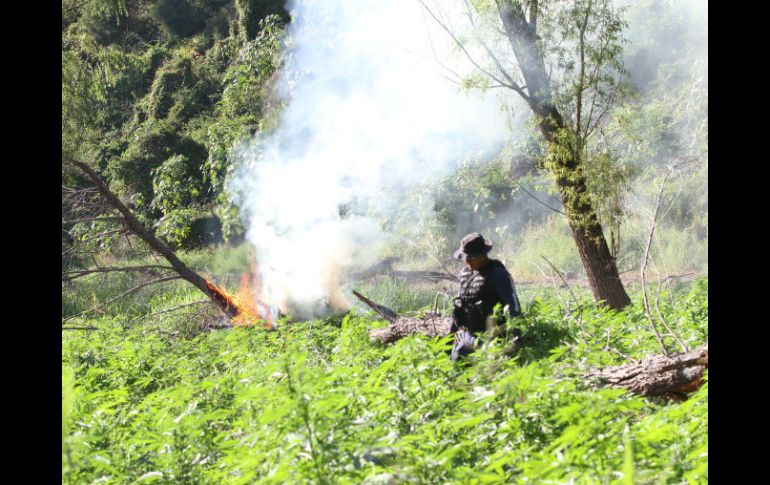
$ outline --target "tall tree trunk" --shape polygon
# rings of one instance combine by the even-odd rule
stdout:
[[[631,303],[620,279],[615,261],[610,252],[594,207],[590,199],[580,157],[580,149],[574,138],[574,134],[552,102],[550,85],[543,58],[537,46],[536,24],[527,22],[521,6],[498,0],[498,9],[502,22],[526,83],[529,96],[526,100],[532,110],[539,118],[539,129],[548,143],[552,161],[549,167],[554,176],[567,216],[569,225],[595,298],[614,309],[621,309]]]
[[[603,302],[611,308],[620,310],[631,303],[619,276],[615,260],[610,251],[596,212],[590,199],[585,177],[579,159],[572,149],[573,155],[561,160],[557,156],[551,170],[554,175],[571,231],[594,296],[597,301]],[[557,135],[558,131],[568,129],[556,109],[550,106],[551,115],[543,118],[540,124],[540,131],[553,149],[569,153],[571,148],[563,146]]]
[[[610,252],[598,221],[587,228],[577,227],[570,221],[570,227],[590,284],[594,296],[597,301],[603,301],[611,308],[620,310],[631,303],[620,278],[615,262]],[[599,234],[596,238],[586,235],[586,231],[594,231]]]

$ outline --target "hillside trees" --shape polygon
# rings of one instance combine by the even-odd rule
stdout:
[[[242,40],[247,42],[256,38],[260,30],[260,20],[272,15],[284,21],[288,21],[289,17],[283,0],[235,0],[235,4],[238,14],[238,31]]]
[[[238,237],[238,215],[226,193],[226,182],[233,161],[231,148],[240,137],[253,133],[263,118],[267,86],[279,63],[280,38],[287,15],[283,0],[249,2],[248,21],[253,31],[249,39],[238,31],[244,15],[234,0],[171,0],[157,3],[144,0],[93,0],[82,2],[62,1],[62,159],[84,160],[107,177],[110,187],[173,248],[187,248]],[[73,243],[107,232],[98,203],[85,208],[90,184],[77,172],[62,165],[63,252],[74,256]]]
[[[445,21],[423,2],[427,11],[453,38],[461,49],[486,77],[478,86],[488,86],[492,83],[513,90],[526,102],[547,145],[545,165],[552,175],[558,189],[572,234],[595,298],[618,310],[629,304],[630,300],[619,277],[615,259],[607,243],[588,184],[586,169],[587,160],[601,155],[590,142],[622,88],[620,80],[623,70],[620,60],[623,23],[607,0],[542,1],[496,0],[492,2],[467,2],[469,19],[474,28],[479,49],[484,52],[484,66],[478,63],[476,54],[471,54],[466,41],[459,39]],[[494,44],[484,38],[495,37]],[[499,54],[507,50],[505,58]]]

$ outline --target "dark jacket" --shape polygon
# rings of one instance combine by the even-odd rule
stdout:
[[[473,333],[486,331],[486,320],[491,315],[496,304],[503,306],[508,305],[511,316],[518,316],[521,312],[519,301],[510,274],[500,261],[490,259],[486,265],[478,271],[473,271],[468,266],[464,267],[459,276],[460,284],[459,296],[455,298],[454,321],[451,331],[455,332],[460,326],[464,326]]]

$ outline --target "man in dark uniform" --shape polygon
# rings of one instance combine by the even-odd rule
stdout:
[[[462,260],[467,264],[459,274],[460,286],[458,297],[454,299],[453,320],[451,330],[455,335],[455,343],[452,353],[452,359],[456,360],[459,356],[472,352],[475,347],[477,336],[487,330],[492,330],[497,323],[491,318],[496,305],[501,304],[504,315],[514,317],[521,314],[521,308],[510,273],[500,261],[488,258],[487,254],[492,248],[492,244],[479,233],[470,233],[462,239],[459,249],[455,252],[454,257]]]

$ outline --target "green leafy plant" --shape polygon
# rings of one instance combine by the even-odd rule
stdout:
[[[63,333],[63,482],[91,482],[98,479],[122,482],[159,480],[204,483],[248,483],[259,482],[344,483],[386,480],[459,483],[518,482],[657,483],[708,480],[708,381],[684,403],[670,404],[633,396],[620,389],[590,387],[580,376],[592,368],[623,364],[626,355],[637,359],[657,351],[657,342],[648,329],[641,303],[619,313],[596,306],[590,295],[581,295],[582,321],[565,312],[562,301],[547,297],[531,300],[512,324],[523,330],[527,344],[510,351],[504,341],[490,340],[462,362],[452,363],[447,354],[449,339],[405,338],[388,347],[369,340],[368,330],[383,323],[367,313],[351,312],[341,318],[280,324],[274,332],[245,328],[201,333],[184,339],[179,331],[189,317],[162,319],[153,314],[195,298],[194,290],[181,285],[176,293],[140,296],[129,307],[145,321],[128,325],[124,313],[86,319],[97,331]],[[708,340],[708,280],[670,290],[663,288],[662,312],[691,347]],[[196,265],[227,271],[213,254],[198,253],[188,256]],[[581,324],[590,337],[578,337]]]

